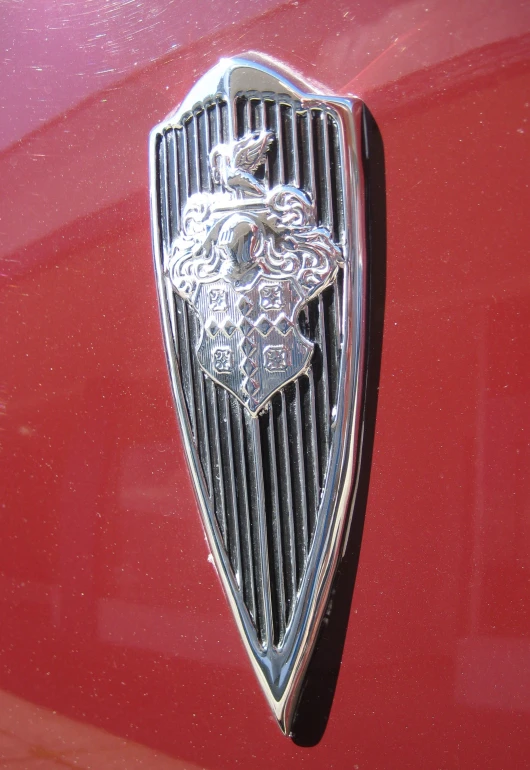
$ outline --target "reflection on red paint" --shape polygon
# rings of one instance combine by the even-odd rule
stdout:
[[[454,768],[524,767],[530,748],[528,691],[530,531],[528,523],[529,307],[528,255],[529,21],[525,7],[502,3],[437,4],[431,9],[383,1],[367,4],[284,3],[219,30],[207,30],[172,52],[168,40],[152,63],[127,61],[121,79],[108,85],[87,73],[87,98],[65,110],[56,92],[41,96],[57,108],[41,126],[0,153],[0,189],[3,331],[0,356],[5,381],[0,392],[0,426],[6,466],[0,521],[0,686],[16,697],[161,752],[191,768],[265,767]],[[163,350],[151,260],[147,176],[148,130],[171,110],[198,76],[219,58],[246,50],[263,50],[340,93],[354,90],[371,107],[385,145],[388,227],[385,331],[371,485],[349,630],[331,718],[321,744],[302,750],[281,736],[257,686],[208,555],[176,423]],[[24,102],[35,73],[18,69],[16,98]],[[39,101],[31,97],[32,120],[38,119]],[[201,9],[185,5],[192,21]]]

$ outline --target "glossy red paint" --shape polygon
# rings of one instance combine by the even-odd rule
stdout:
[[[4,692],[0,744],[8,767],[32,767],[59,759],[101,769],[113,762],[180,768],[287,767],[320,768],[524,768],[530,755],[530,673],[529,362],[527,353],[530,312],[528,187],[530,14],[525,4],[473,0],[469,3],[301,2],[182,4],[159,4],[17,4],[5,29],[0,202],[3,328],[2,334],[4,490],[0,519],[0,686]],[[387,202],[386,310],[374,452],[360,561],[340,675],[327,730],[317,747],[303,749],[281,736],[254,678],[208,554],[176,425],[162,343],[151,257],[147,175],[147,132],[183,98],[196,78],[220,58],[256,49],[323,83],[327,93],[358,94],[370,108],[384,140]],[[149,748],[114,743],[99,729]]]

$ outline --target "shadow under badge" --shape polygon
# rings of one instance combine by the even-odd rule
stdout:
[[[327,726],[337,682],[349,619],[361,548],[369,486],[375,433],[384,323],[386,284],[386,198],[384,150],[383,141],[377,125],[369,110],[365,106],[363,117],[363,158],[366,198],[366,220],[368,277],[367,286],[366,383],[364,389],[362,442],[360,450],[360,465],[357,491],[350,530],[342,560],[338,567],[313,654],[307,670],[292,727],[292,739],[300,747],[310,747],[319,743]]]

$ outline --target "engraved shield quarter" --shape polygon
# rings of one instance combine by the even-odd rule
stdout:
[[[363,188],[360,147],[361,101],[316,95],[280,66],[255,55],[221,61],[196,84],[180,106],[152,131],[150,145],[151,192],[154,257],[167,357],[180,426],[209,544],[243,641],[268,700],[284,733],[290,731],[300,689],[326,605],[348,524],[358,466],[365,317],[365,262]]]

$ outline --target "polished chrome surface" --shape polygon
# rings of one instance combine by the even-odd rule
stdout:
[[[289,732],[301,683],[325,607],[351,507],[358,455],[364,324],[364,230],[359,128],[362,106],[358,101],[309,95],[258,58],[224,60],[201,79],[178,109],[152,131],[150,147],[154,256],[169,366],[182,433],[209,543],[244,642],[264,690],[283,731]]]

